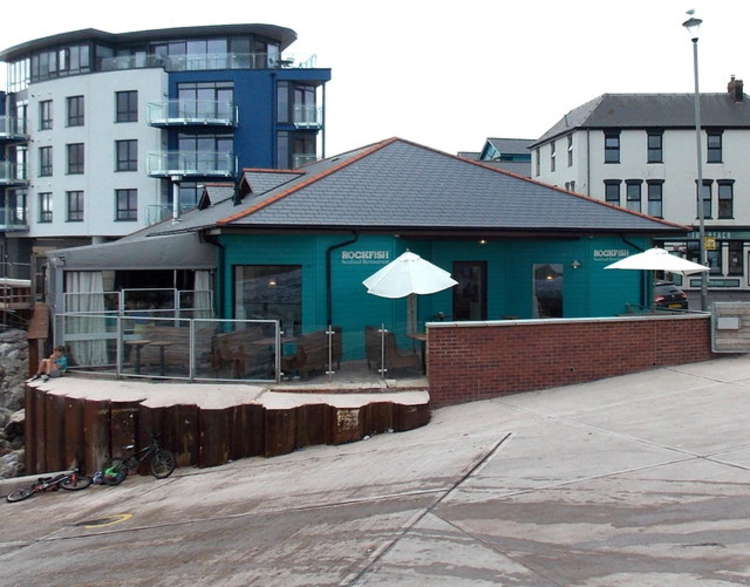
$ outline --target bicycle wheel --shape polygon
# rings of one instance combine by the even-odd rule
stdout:
[[[35,494],[32,488],[27,487],[25,488],[20,488],[13,491],[6,496],[6,500],[11,503],[21,501],[30,497]]]
[[[102,468],[104,484],[113,486],[121,484],[127,477],[128,473],[127,462],[121,458],[116,458],[107,462],[103,468]]]
[[[153,455],[151,459],[150,466],[151,472],[154,477],[158,479],[162,479],[168,477],[174,470],[176,466],[176,461],[173,455],[170,451],[163,449],[158,449]]]
[[[61,482],[60,487],[65,490],[74,491],[82,490],[87,488],[91,485],[92,481],[91,477],[79,474],[80,473],[75,473],[68,476]]]

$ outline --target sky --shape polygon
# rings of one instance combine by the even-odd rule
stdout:
[[[57,33],[89,27],[114,32],[197,25],[241,23],[268,23],[295,29],[299,38],[286,52],[307,56],[316,54],[318,66],[332,68],[332,80],[326,86],[327,156],[397,135],[447,152],[480,151],[487,136],[537,138],[567,112],[604,92],[693,92],[692,44],[682,24],[690,7],[704,20],[699,41],[700,87],[705,92],[724,92],[731,74],[750,80],[750,56],[743,41],[748,35],[750,4],[747,0],[658,0],[598,1],[500,0],[380,0],[376,2],[325,0],[244,1],[204,0],[107,2],[83,0],[32,0],[24,4],[16,0],[12,4],[29,8],[5,10],[1,25],[3,47]]]

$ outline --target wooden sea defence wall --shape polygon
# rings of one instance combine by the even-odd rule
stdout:
[[[79,467],[88,474],[98,471],[109,458],[123,456],[123,447],[132,443],[138,448],[148,445],[154,433],[159,435],[160,444],[174,453],[179,466],[211,467],[244,457],[259,456],[271,457],[292,452],[298,448],[318,444],[342,444],[387,431],[406,431],[425,425],[430,419],[430,403],[402,404],[390,401],[376,401],[357,407],[337,407],[323,402],[280,408],[271,408],[255,402],[217,409],[208,409],[188,404],[150,407],[139,401],[120,401],[70,397],[27,385],[25,391],[26,427],[26,472],[33,474]]]

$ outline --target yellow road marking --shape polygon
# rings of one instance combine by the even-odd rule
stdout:
[[[99,528],[111,526],[125,521],[131,519],[134,514],[126,513],[124,514],[117,514],[107,517],[108,522],[94,524],[92,525],[85,525],[84,528],[89,529]]]

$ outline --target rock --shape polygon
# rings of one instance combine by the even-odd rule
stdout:
[[[24,408],[10,414],[9,419],[3,429],[5,437],[9,440],[13,440],[17,438],[22,438],[24,434],[25,422],[25,412]]]
[[[0,479],[6,478],[10,478],[18,476],[24,471],[24,450],[22,449],[7,454],[1,457],[0,458]]]
[[[11,415],[13,412],[10,410],[4,408],[0,408],[0,429],[4,428],[7,423],[9,422]]]

